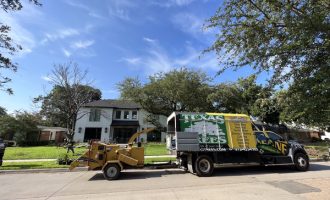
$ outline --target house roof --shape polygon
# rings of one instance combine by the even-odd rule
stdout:
[[[84,107],[92,107],[109,108],[119,108],[134,109],[138,109],[142,108],[140,104],[133,102],[135,101],[127,100],[121,100],[110,99],[106,100],[100,100],[91,102],[84,105]]]
[[[67,129],[62,127],[50,127],[37,125],[37,128],[42,131],[67,131]]]

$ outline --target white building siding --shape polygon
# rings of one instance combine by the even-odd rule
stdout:
[[[85,132],[85,128],[100,128],[102,129],[101,134],[101,141],[106,142],[108,142],[110,137],[110,124],[112,121],[112,115],[113,109],[111,108],[100,108],[101,112],[100,119],[100,121],[90,121],[90,114],[91,108],[81,108],[77,118],[75,129],[74,141],[81,142],[84,140]],[[106,127],[107,128],[107,132],[105,132]]]
[[[85,130],[87,128],[102,128],[100,141],[105,142],[113,142],[113,127],[111,127],[112,120],[119,120],[115,118],[115,110],[130,110],[130,114],[132,114],[132,110],[137,110],[135,109],[123,109],[117,108],[119,109],[107,108],[98,108],[101,110],[101,114],[100,121],[90,121],[90,114],[91,108],[81,108],[81,109],[77,118],[75,130],[74,140],[77,142],[84,142]],[[146,118],[149,113],[142,109],[138,109],[137,112],[137,121],[139,122],[139,126],[138,130],[154,127],[151,123],[147,122]],[[162,126],[166,127],[166,123],[167,117],[165,116],[159,116],[159,121]],[[147,134],[143,134],[137,139],[144,142],[147,141]],[[162,133],[161,141],[164,141],[165,135],[166,134]],[[132,119],[129,120],[119,119],[121,121],[132,121]],[[122,113],[122,117],[123,119],[123,111]],[[106,130],[107,127],[107,132]]]

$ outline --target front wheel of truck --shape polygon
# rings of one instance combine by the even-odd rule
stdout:
[[[301,171],[307,171],[309,167],[309,160],[307,156],[308,155],[306,155],[302,153],[296,153],[294,157],[294,162],[296,170]]]
[[[213,172],[214,168],[214,164],[212,160],[209,156],[203,155],[202,155],[198,157],[195,162],[195,167],[197,176],[205,177],[206,176],[211,176]]]
[[[109,164],[104,168],[103,172],[104,176],[107,180],[115,180],[119,178],[120,172],[120,168],[118,164],[112,163],[113,164]]]

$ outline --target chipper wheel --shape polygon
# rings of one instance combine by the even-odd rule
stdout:
[[[105,178],[109,180],[115,180],[119,178],[120,172],[120,168],[118,164],[112,163],[110,164],[109,164],[104,168],[103,173]]]

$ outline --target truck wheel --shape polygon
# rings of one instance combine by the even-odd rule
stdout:
[[[197,176],[211,176],[213,172],[214,168],[214,165],[212,160],[209,156],[203,155],[201,156],[200,156],[196,159],[195,166]]]
[[[309,160],[307,156],[305,154],[301,153],[296,153],[294,157],[294,161],[295,167],[298,171],[307,171],[309,167]]]
[[[109,164],[104,168],[103,173],[105,178],[109,180],[114,180],[118,179],[118,178],[120,174],[120,166],[119,168],[118,164]]]

